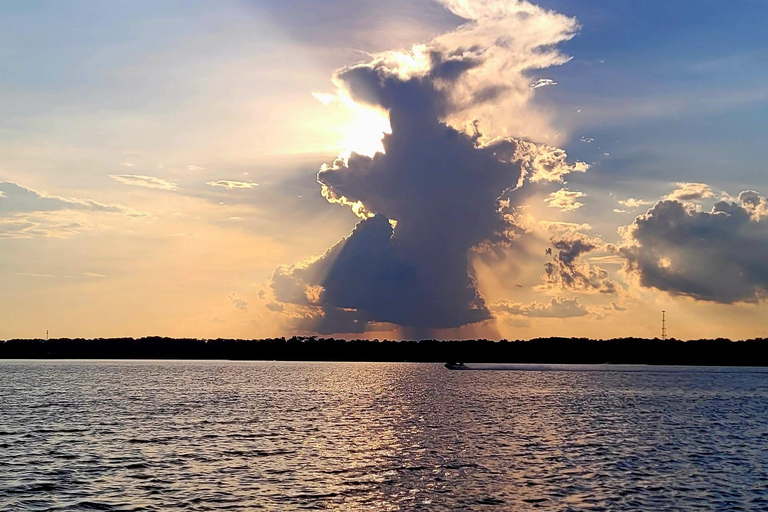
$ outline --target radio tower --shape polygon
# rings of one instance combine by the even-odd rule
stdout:
[[[662,310],[662,320],[661,339],[666,341],[667,337],[665,321],[665,312],[666,311]]]

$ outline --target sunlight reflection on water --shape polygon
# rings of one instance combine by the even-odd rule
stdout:
[[[607,366],[530,368],[526,371],[447,371],[440,365],[413,364],[229,362],[29,362],[0,362],[0,510],[211,510],[227,508],[277,510],[340,508],[347,510],[490,510],[535,509],[749,510],[768,509],[768,371],[753,369],[709,369]]]

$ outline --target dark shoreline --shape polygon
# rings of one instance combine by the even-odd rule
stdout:
[[[143,338],[65,339],[17,339],[0,341],[0,359],[164,359],[187,360],[262,360],[307,361],[430,362],[461,361],[469,363],[626,364],[713,366],[768,366],[768,338],[735,341],[721,338],[694,340],[623,338],[604,340],[580,338],[539,338],[531,340],[502,341],[480,340],[442,341],[432,340],[408,341],[349,340],[312,337],[275,338],[255,340],[233,339],[187,339],[147,337]]]

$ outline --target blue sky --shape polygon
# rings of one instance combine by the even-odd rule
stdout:
[[[551,92],[558,106],[583,108],[582,113],[592,107],[600,111],[596,121],[588,120],[583,126],[594,138],[612,141],[613,155],[618,157],[641,153],[661,161],[650,165],[647,174],[653,177],[662,173],[682,182],[700,175],[719,183],[747,183],[760,178],[763,167],[759,157],[759,140],[766,127],[766,63],[768,59],[768,34],[760,30],[749,30],[756,20],[768,18],[768,6],[757,2],[734,2],[726,5],[720,2],[585,2],[576,14],[584,27],[580,35],[562,46],[574,59],[572,64],[552,71],[565,87]],[[730,168],[727,180],[722,179],[722,165]],[[551,7],[567,9],[561,2],[551,2]],[[581,123],[568,116],[577,127]],[[612,115],[610,108],[616,106],[617,112]]]
[[[114,335],[263,336],[292,332],[291,315],[309,314],[298,306],[276,300],[271,279],[276,268],[319,256],[350,232],[358,220],[348,208],[326,202],[314,175],[371,127],[371,113],[337,101],[325,107],[311,93],[336,94],[330,77],[341,67],[370,61],[379,51],[403,50],[453,31],[466,21],[446,7],[450,2],[298,0],[294,2],[251,1],[199,2],[4,2],[0,9],[0,182],[6,182],[0,208],[0,338],[39,335],[43,325],[64,336]],[[525,211],[538,221],[590,224],[583,235],[617,247],[627,242],[625,230],[658,201],[690,182],[710,187],[689,204],[706,214],[720,198],[736,201],[741,191],[768,192],[763,152],[768,111],[768,4],[759,0],[647,2],[542,0],[533,3],[579,21],[580,31],[555,46],[572,60],[563,65],[525,71],[528,79],[551,78],[558,84],[537,89],[507,120],[520,116],[512,135],[565,149],[569,161],[590,163],[589,171],[568,173],[564,182],[531,189]],[[583,260],[601,262],[623,291],[614,296],[544,286],[541,280],[543,260],[512,254],[469,263],[483,297],[496,317],[495,325],[436,334],[463,337],[478,332],[500,337],[558,334],[654,335],[656,310],[666,307],[681,319],[709,318],[709,323],[680,325],[679,336],[702,336],[716,327],[729,336],[765,335],[760,283],[754,297],[727,304],[705,299],[688,289],[641,283],[648,274],[629,272],[610,247],[602,245]],[[558,189],[582,193],[573,209],[548,208],[544,200]],[[579,299],[577,317],[532,314]],[[549,235],[532,231],[530,247],[520,247],[521,253],[542,253]],[[28,194],[24,208],[1,206],[10,194]],[[759,239],[762,221],[756,220],[743,229]],[[398,326],[377,325],[396,338]],[[665,248],[679,256],[692,247]],[[691,255],[686,265],[707,264]],[[677,271],[694,279],[690,268]],[[210,185],[225,180],[237,186]],[[618,203],[632,198],[635,207]]]

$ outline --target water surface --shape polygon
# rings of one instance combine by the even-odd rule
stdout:
[[[441,365],[348,363],[63,361],[0,361],[0,510],[286,510],[321,509],[366,510],[768,510],[768,371],[761,369],[515,365],[504,371],[446,371]]]

